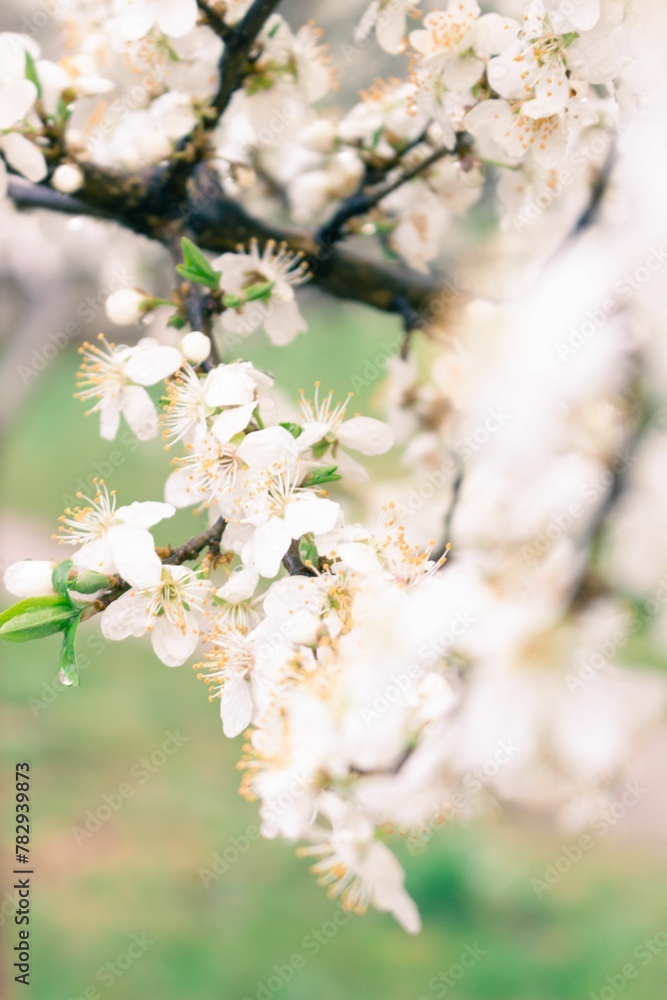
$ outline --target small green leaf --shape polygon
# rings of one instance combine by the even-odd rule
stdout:
[[[261,300],[268,300],[275,285],[275,281],[267,281],[255,284],[254,284],[244,289],[245,300],[249,302]]]
[[[220,276],[216,274],[212,276],[207,275],[193,268],[179,264],[175,269],[178,274],[186,280],[195,283],[200,284],[213,289],[217,288]]]
[[[69,590],[84,594],[91,594],[97,591],[108,587],[110,582],[109,577],[92,570],[84,570],[77,575],[76,579],[69,583]]]
[[[343,477],[337,473],[337,466],[333,465],[313,470],[307,477],[302,484],[305,487],[311,487],[339,480]]]
[[[313,455],[316,459],[320,459],[327,452],[330,447],[330,442],[323,438],[318,442],[311,446],[311,448]]]
[[[172,328],[179,330],[183,329],[186,325],[186,321],[177,313],[176,313],[171,316],[167,322],[167,327]]]
[[[181,247],[183,255],[185,268],[191,272],[196,273],[200,275],[199,279],[192,279],[213,288],[217,288],[220,280],[220,273],[214,270],[207,258],[199,248],[191,241],[183,236],[181,243]],[[176,270],[183,274],[178,268],[184,265],[179,265]]]
[[[55,591],[64,598],[68,600],[68,581],[70,572],[73,564],[71,558],[59,563],[54,569],[52,575],[52,584]]]
[[[78,686],[80,682],[76,658],[76,650],[75,646],[78,627],[81,615],[77,615],[63,631],[63,638],[60,656],[60,661],[58,677],[61,683],[66,686]]]
[[[238,296],[230,294],[223,294],[222,301],[223,305],[227,308],[239,308],[244,305],[244,299]]]
[[[299,541],[299,556],[304,565],[309,565],[317,566],[319,561],[319,554],[311,536],[305,535]]]
[[[81,613],[70,601],[58,596],[41,597],[29,598],[19,602],[0,615],[0,638],[15,642],[31,641],[61,631],[74,618]]]
[[[280,425],[291,433],[294,438],[298,438],[303,432],[303,427],[298,424],[290,422],[281,422]]]
[[[30,53],[26,51],[25,56],[26,67],[25,70],[25,77],[36,86],[39,99],[42,97],[42,89],[35,62]]]

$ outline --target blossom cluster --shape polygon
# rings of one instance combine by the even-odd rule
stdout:
[[[374,0],[362,18],[346,60],[354,59],[372,35],[389,55],[410,54],[410,76],[377,80],[349,110],[317,108],[337,83],[332,62],[316,28],[309,24],[294,32],[279,13],[272,13],[259,33],[248,69],[221,116],[213,110],[224,43],[196,2],[160,4],[150,0],[111,0],[95,5],[79,0],[68,5],[69,39],[76,51],[57,65],[41,59],[33,38],[3,34],[1,152],[9,167],[34,181],[49,180],[59,191],[75,192],[84,182],[80,165],[89,162],[133,170],[164,162],[197,136],[227,191],[261,212],[278,189],[293,221],[322,224],[340,201],[355,194],[369,179],[393,176],[438,152],[438,157],[409,181],[378,200],[361,232],[378,237],[395,254],[424,270],[440,256],[455,224],[482,196],[485,176],[496,171],[498,212],[506,221],[515,217],[529,198],[555,189],[575,150],[601,136],[607,141],[622,126],[621,110],[632,98],[632,35],[623,0],[534,0],[513,4],[517,17],[482,12],[477,0],[448,0],[443,8],[420,14],[417,5],[399,0]],[[231,2],[221,14],[232,31],[251,5]],[[58,150],[47,149],[55,129],[59,133]],[[591,153],[591,166],[599,165],[601,156]],[[577,187],[587,186],[589,177],[581,175]]]
[[[634,597],[618,570],[639,532],[630,515],[599,566],[601,527],[632,466],[640,471],[636,492],[663,514],[664,453],[654,426],[638,449],[629,423],[645,431],[638,367],[651,368],[653,395],[667,395],[657,328],[634,335],[625,316],[636,305],[614,284],[617,266],[602,234],[589,256],[565,253],[537,289],[508,304],[514,256],[546,257],[575,225],[631,95],[631,22],[622,0],[507,0],[500,13],[484,13],[476,0],[451,0],[425,12],[412,0],[373,0],[359,21],[349,59],[373,37],[387,56],[409,55],[408,77],[376,80],[347,111],[333,106],[333,62],[313,24],[295,31],[275,11],[261,25],[233,91],[221,95],[225,53],[252,4],[247,0],[208,5],[194,0],[74,0],[68,5],[70,54],[56,66],[28,36],[0,34],[0,165],[32,182],[84,198],[95,166],[160,178],[193,163],[214,172],[221,196],[250,212],[237,248],[209,257],[185,235],[172,297],[124,286],[106,298],[106,317],[118,327],[153,325],[152,335],[84,343],[76,395],[99,420],[101,438],[115,440],[124,421],[141,443],[161,436],[174,461],[161,499],[120,505],[104,481],[63,514],[58,535],[70,559],[14,563],[5,573],[5,587],[21,601],[0,616],[0,637],[16,641],[63,632],[60,679],[77,684],[75,642],[79,622],[97,615],[106,640],[148,636],[156,657],[172,668],[193,660],[230,740],[242,735],[241,794],[258,803],[263,835],[295,841],[328,891],[355,913],[374,905],[414,934],[421,922],[388,839],[397,832],[413,843],[449,817],[475,817],[503,803],[546,811],[573,827],[591,818],[619,777],[638,737],[665,710],[665,685],[650,669],[626,671],[620,650],[648,621],[635,610],[661,575],[660,556],[631,561]],[[458,220],[477,207],[480,232],[492,214],[500,224],[463,270],[471,296],[424,320],[430,341],[411,353],[410,315],[400,357],[390,358],[384,391],[387,422],[352,412],[352,396],[339,402],[318,383],[292,406],[275,388],[273,376],[242,357],[244,340],[259,329],[278,347],[307,331],[298,290],[330,258],[331,216],[356,197],[363,208],[347,216],[345,235],[376,238],[384,254],[423,272],[437,264]],[[312,261],[271,239],[246,240],[252,217],[312,225]],[[158,546],[156,536],[179,508],[198,514],[200,533],[180,546]],[[563,345],[563,330],[600,311],[599,302],[611,302],[585,350]],[[388,482],[372,483],[358,456],[385,455],[394,445]],[[656,596],[653,624],[664,630],[665,616]],[[488,177],[498,178],[491,213]],[[538,200],[538,222],[526,214]]]

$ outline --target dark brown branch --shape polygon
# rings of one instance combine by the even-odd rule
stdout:
[[[460,151],[458,146],[453,150],[442,148],[437,149],[394,177],[366,191],[358,192],[342,202],[329,221],[319,229],[317,240],[329,245],[342,238],[344,226],[351,218],[366,214],[383,199],[414,178],[428,169],[446,155],[456,155]]]
[[[203,21],[224,41],[234,34],[235,28],[226,22],[222,16],[205,0],[197,0],[197,5],[202,16]]]
[[[225,47],[219,65],[219,85],[212,103],[219,119],[226,109],[233,94],[238,88],[242,80],[246,63],[258,36],[267,20],[277,7],[280,0],[255,0],[243,18],[234,28],[233,32],[225,38]]]
[[[196,559],[206,547],[215,554],[219,553],[220,542],[226,526],[226,522],[221,516],[213,525],[174,550],[162,560],[165,565],[179,565],[184,562]]]
[[[311,232],[253,217],[238,203],[225,196],[213,171],[205,162],[198,165],[186,193],[186,201],[168,196],[162,185],[165,167],[157,167],[142,173],[126,174],[92,164],[80,164],[86,181],[75,199],[60,194],[43,185],[33,186],[10,181],[10,196],[19,207],[45,208],[72,214],[86,214],[113,220],[137,233],[170,245],[184,232],[189,232],[200,247],[215,253],[232,252],[255,236],[261,245],[269,240],[284,242],[289,249],[303,254],[309,266],[313,284],[335,297],[368,305],[383,311],[397,313],[401,295],[425,320],[451,300],[451,293],[439,304],[438,293],[442,291],[443,279],[400,266],[386,264],[316,240]]]

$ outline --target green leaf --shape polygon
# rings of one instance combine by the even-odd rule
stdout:
[[[230,294],[223,294],[222,301],[223,305],[227,308],[239,308],[243,305],[245,300],[238,296]]]
[[[323,457],[332,444],[324,438],[317,442],[311,446],[311,450],[315,458],[319,459]]]
[[[219,281],[219,275],[209,276],[195,269],[179,263],[175,269],[178,274],[186,280],[195,283],[200,284],[213,289],[217,288]]]
[[[302,484],[305,487],[310,487],[340,480],[343,477],[337,473],[337,466],[333,465],[313,470],[304,481]]]
[[[260,300],[268,300],[275,285],[275,281],[266,281],[251,285],[244,289],[245,300],[249,302]]]
[[[76,658],[76,650],[75,646],[78,627],[80,619],[79,613],[64,630],[63,635],[63,639],[60,656],[60,661],[58,677],[61,683],[66,686],[78,686],[80,682]]]
[[[191,241],[183,236],[181,243],[181,247],[183,255],[185,268],[191,272],[200,274],[199,282],[213,288],[217,288],[220,280],[220,273],[214,270],[207,258],[199,248]],[[182,273],[178,268],[184,265],[179,265],[176,270]]]
[[[172,328],[179,330],[183,329],[186,325],[186,321],[177,313],[176,313],[171,316],[167,322],[167,327]]]
[[[303,432],[303,427],[298,424],[290,422],[281,422],[280,425],[291,433],[294,438],[298,438]]]
[[[82,613],[71,602],[60,596],[41,597],[29,598],[19,602],[0,615],[0,638],[15,642],[31,641],[61,631],[75,617]]]
[[[73,564],[71,558],[59,563],[54,569],[52,575],[52,584],[55,591],[64,598],[68,600],[68,581],[70,572]]]
[[[38,96],[40,99],[42,96],[42,89],[34,60],[29,52],[25,51],[25,58],[26,65],[25,72],[25,77],[34,84],[37,90]]]
[[[319,554],[311,536],[305,535],[299,541],[299,556],[304,565],[310,564],[317,567],[319,560]]]
[[[91,594],[96,592],[109,586],[110,582],[109,577],[94,571],[88,570],[84,570],[77,575],[76,579],[69,583],[69,590],[84,594]]]

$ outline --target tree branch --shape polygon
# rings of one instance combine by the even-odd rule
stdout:
[[[219,63],[219,85],[213,101],[218,121],[227,107],[233,94],[241,82],[246,62],[259,33],[270,16],[278,6],[279,0],[255,0],[244,16],[225,39],[225,47]]]
[[[375,186],[368,191],[360,191],[343,201],[331,218],[318,230],[317,240],[329,245],[343,238],[343,227],[353,217],[366,214],[383,199],[430,167],[446,155],[456,155],[464,149],[458,144],[452,151],[445,147],[437,149],[393,178]]]
[[[139,173],[127,174],[93,164],[80,164],[86,181],[75,199],[58,193],[43,185],[31,186],[10,181],[9,195],[19,207],[51,209],[69,214],[86,214],[111,220],[168,246],[184,232],[190,232],[199,246],[214,253],[232,252],[255,236],[261,245],[270,240],[285,244],[290,251],[302,253],[309,267],[312,283],[327,293],[347,301],[355,301],[386,312],[404,314],[398,304],[407,302],[424,321],[446,304],[438,302],[438,293],[442,291],[442,278],[364,257],[315,238],[311,231],[282,225],[250,215],[243,206],[224,195],[213,169],[206,162],[198,165],[188,185],[185,201],[166,192],[163,183],[166,168],[162,166]]]

